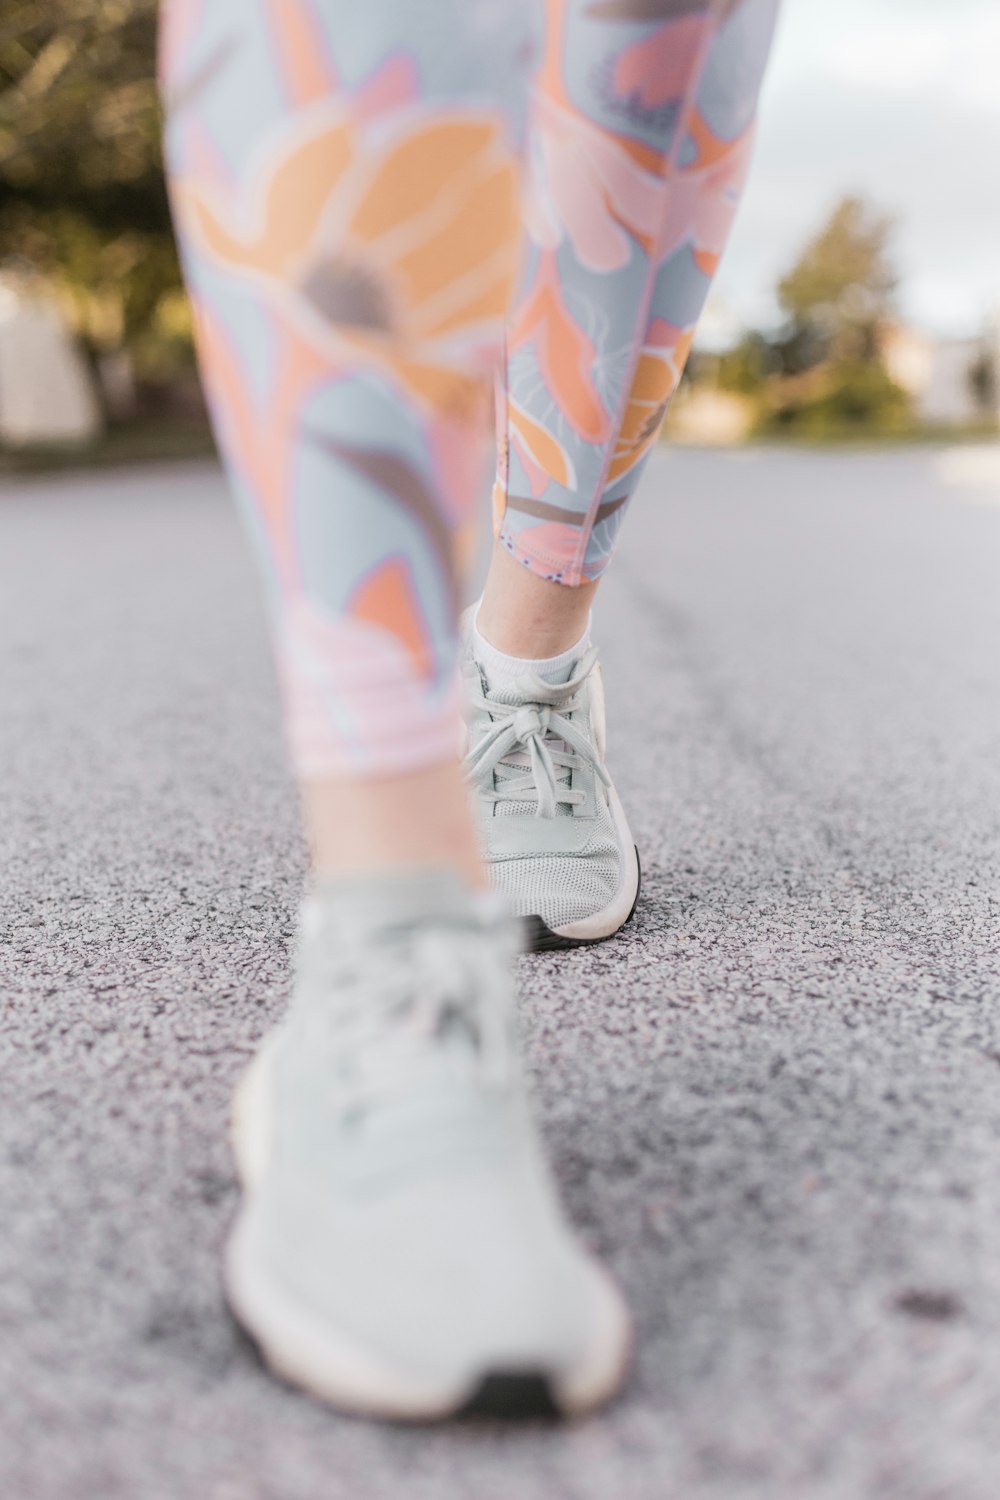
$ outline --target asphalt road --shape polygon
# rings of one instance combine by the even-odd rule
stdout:
[[[252,569],[216,472],[203,466],[7,484],[0,488],[0,1496],[26,1500],[997,1500],[1000,1472],[1000,453],[923,451],[862,455],[676,453],[656,461],[599,610],[611,709],[611,763],[640,840],[648,882],[634,925],[613,946],[522,961],[523,1025],[540,1112],[571,1214],[620,1275],[637,1312],[641,1346],[628,1392],[607,1414],[568,1429],[469,1425],[424,1432],[342,1419],[267,1377],[223,1309],[216,1263],[236,1196],[222,1129],[231,1082],[287,995],[288,943],[305,864],[277,727],[275,691]]]

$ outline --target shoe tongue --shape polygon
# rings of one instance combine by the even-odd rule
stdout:
[[[502,792],[504,783],[524,777],[530,768],[530,752],[525,749],[515,752],[521,764],[509,763],[508,759],[498,763],[494,772],[496,791]],[[527,797],[523,795],[500,799],[495,805],[495,816],[535,815],[538,804],[537,797]],[[518,706],[530,701],[516,682],[496,689],[490,688],[490,694],[497,702],[509,706]],[[578,663],[574,661],[569,664],[538,675],[543,681],[556,685],[562,685],[569,681]],[[572,772],[567,768],[557,768],[556,785],[570,789]],[[557,802],[555,813],[556,817],[571,817],[574,811],[570,804]],[[550,744],[561,746],[562,741],[550,740]]]

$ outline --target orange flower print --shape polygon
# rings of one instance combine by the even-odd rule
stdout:
[[[682,331],[660,319],[654,319],[641,349],[607,477],[609,484],[626,474],[639,463],[658,436],[667,408],[680,380],[693,340],[694,330]]]
[[[568,239],[581,265],[592,272],[610,273],[630,264],[633,239],[649,252],[653,247],[662,211],[663,183],[659,172],[650,169],[641,149],[608,133],[574,112],[540,97],[536,107],[537,146],[527,207],[527,223],[534,244],[551,251]]]
[[[610,419],[594,383],[593,373],[598,353],[594,343],[572,317],[566,306],[554,256],[549,254],[541,257],[534,285],[512,316],[507,340],[508,356],[525,346],[530,346],[547,390],[577,434],[586,442],[597,443],[606,441],[611,431]]]
[[[317,128],[314,114],[298,119],[253,189],[225,203],[198,183],[175,182],[175,204],[192,244],[224,266],[253,278],[334,364],[371,365],[387,371],[419,401],[436,412],[462,416],[481,410],[485,351],[494,348],[512,289],[518,233],[518,169],[497,119],[487,112],[436,113],[375,150],[354,122],[341,116]]]

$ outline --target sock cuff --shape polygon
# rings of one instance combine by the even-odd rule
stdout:
[[[433,921],[490,922],[507,913],[504,903],[495,891],[474,889],[457,869],[443,865],[400,867],[348,875],[319,874],[312,878],[303,903],[303,922],[310,930],[331,922],[349,938],[353,935],[363,937],[376,929],[393,926],[414,926]]]
[[[472,619],[473,650],[476,659],[485,671],[488,680],[494,685],[510,683],[529,671],[547,680],[558,682],[561,676],[567,678],[574,664],[589,647],[592,617],[589,612],[585,629],[579,640],[564,651],[547,658],[519,658],[503,652],[484,637],[477,625],[481,600],[475,604]]]

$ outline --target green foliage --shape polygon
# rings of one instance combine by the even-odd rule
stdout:
[[[716,383],[719,389],[739,395],[756,395],[768,379],[781,370],[781,361],[775,345],[760,332],[750,331],[744,335],[736,345],[719,357]]]
[[[64,293],[81,334],[94,349],[126,346],[155,367],[160,352],[157,327],[163,302],[176,294],[180,281],[161,166],[159,109],[155,80],[156,0],[4,0],[0,28],[0,262],[20,264],[51,278]]]
[[[755,432],[767,435],[789,434],[819,438],[858,434],[887,435],[910,431],[913,421],[909,395],[891,379],[880,361],[881,334],[892,312],[896,275],[890,253],[891,222],[855,197],[843,198],[778,286],[778,301],[786,315],[786,326],[772,338],[753,331],[719,360],[718,386],[755,400],[759,413]]]
[[[910,399],[877,362],[865,359],[846,359],[832,364],[820,373],[822,380],[806,385],[790,382],[791,390],[786,390],[759,422],[756,431],[761,434],[793,433],[797,435],[819,438],[856,434],[888,435],[906,432],[912,425]]]
[[[789,319],[793,337],[810,333],[817,348],[841,358],[875,358],[878,330],[891,311],[897,279],[889,248],[892,222],[856,197],[845,197],[819,232],[808,244],[797,262],[778,284],[778,302]]]

